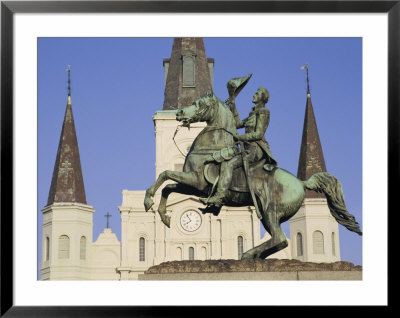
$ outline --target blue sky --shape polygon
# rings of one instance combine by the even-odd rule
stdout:
[[[164,75],[162,59],[170,56],[173,38],[38,38],[38,240],[39,248],[41,240],[42,215],[40,210],[46,206],[67,99],[67,65],[71,65],[72,104],[80,152],[87,202],[95,208],[93,240],[97,238],[106,225],[105,213],[111,213],[110,226],[120,240],[120,218],[118,208],[122,201],[122,190],[145,190],[155,181],[155,138],[152,117],[156,111],[162,109],[164,94]],[[270,92],[269,108],[271,112],[271,119],[266,135],[273,155],[281,167],[296,175],[301,141],[306,99],[306,80],[305,71],[300,69],[303,64],[309,64],[311,95],[316,119],[328,172],[336,176],[342,184],[347,208],[356,218],[362,230],[362,38],[204,38],[207,56],[215,58],[214,77],[214,93],[224,101],[227,96],[226,84],[229,79],[253,73],[252,78],[237,98],[236,104],[241,118],[246,117],[252,105],[252,96],[259,86],[265,86]],[[341,259],[362,266],[362,238],[339,225]],[[281,226],[289,236],[289,222]]]

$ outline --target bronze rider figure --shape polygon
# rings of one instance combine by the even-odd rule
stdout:
[[[267,89],[259,87],[252,100],[254,104],[247,118],[241,121],[235,104],[235,95],[230,96],[226,102],[230,107],[235,119],[236,125],[236,129],[245,127],[245,132],[242,136],[238,134],[234,136],[235,141],[244,141],[246,158],[249,164],[256,162],[264,158],[266,159],[265,169],[270,171],[277,166],[277,162],[272,156],[269,145],[265,138],[265,133],[270,121],[270,111],[265,106],[269,99],[269,93]],[[200,199],[202,203],[219,207],[224,204],[224,200],[231,182],[234,169],[244,164],[241,153],[234,155],[230,160],[221,162],[219,178],[216,194],[208,199]]]

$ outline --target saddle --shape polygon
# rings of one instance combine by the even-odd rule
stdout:
[[[233,175],[231,183],[229,189],[240,192],[249,192],[249,188],[247,183],[247,179],[244,170],[243,166],[233,169]],[[259,161],[249,165],[249,179],[255,181],[259,178],[264,178],[265,171],[271,171],[272,169],[270,165],[265,163],[266,159],[263,159]],[[219,176],[220,164],[210,163],[205,166],[204,173],[205,179],[212,184],[214,184],[218,176]]]

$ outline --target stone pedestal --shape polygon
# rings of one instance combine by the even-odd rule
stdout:
[[[353,265],[352,263],[342,261],[331,263],[322,263],[302,262],[297,260],[279,259],[268,259],[266,260],[256,259],[254,260],[237,260],[175,261],[162,263],[158,265],[150,267],[146,272],[138,277],[139,280],[362,280],[362,267]]]

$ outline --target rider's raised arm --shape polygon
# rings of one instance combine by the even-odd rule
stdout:
[[[237,129],[245,127],[244,126],[244,121],[241,121],[239,117],[239,116],[235,103],[235,99],[231,97],[230,99],[229,97],[226,103],[230,108],[230,109],[233,114]]]
[[[238,111],[237,110],[235,106],[232,110],[234,117],[236,125],[236,127],[237,129],[245,127],[244,126],[244,121],[241,121],[239,117]]]
[[[240,136],[239,140],[244,141],[257,141],[263,139],[267,128],[269,124],[270,117],[270,113],[269,110],[264,108],[264,109],[259,110],[257,113],[257,117],[256,126],[253,132],[247,133],[240,135]]]

